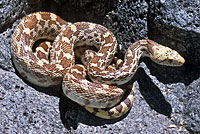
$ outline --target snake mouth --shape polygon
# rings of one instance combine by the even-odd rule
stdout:
[[[158,64],[168,66],[178,66],[176,67],[181,66],[185,63],[185,59],[181,57],[181,59],[179,56],[179,59],[165,59],[163,60],[158,62]]]

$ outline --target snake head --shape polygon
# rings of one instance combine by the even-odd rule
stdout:
[[[150,57],[152,61],[156,62],[158,64],[169,66],[182,66],[184,64],[185,60],[179,53],[174,50],[173,50],[170,48],[163,46],[159,44],[155,44],[157,45],[153,45],[151,49]]]

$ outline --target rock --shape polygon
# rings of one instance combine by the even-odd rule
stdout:
[[[189,90],[184,91],[183,95],[182,96],[181,101],[183,101],[185,105],[186,104],[184,109],[183,110],[183,118],[185,122],[186,127],[189,131],[194,132],[200,132],[199,130],[200,130],[198,126],[199,126],[200,122],[200,99],[199,101],[200,95],[200,79],[198,79],[194,81],[186,88]]]
[[[199,56],[200,48],[199,50],[200,38],[200,19],[198,16],[200,15],[199,11],[200,7],[199,4],[200,4],[198,0],[186,1],[177,1],[155,0],[151,0],[149,4],[153,10],[149,10],[149,30],[148,34],[150,38],[160,43],[168,46],[175,49],[181,53],[189,64],[186,64],[181,70],[167,74],[171,78],[171,74],[177,73],[177,77],[173,79],[182,82],[186,84],[180,88],[175,88],[171,84],[170,88],[173,87],[173,93],[179,101],[183,103],[182,105],[174,105],[175,113],[176,114],[175,119],[175,123],[186,126],[186,129],[192,133],[199,133],[200,131],[199,127],[200,125],[199,119],[200,115],[200,109],[198,95],[200,77],[199,66],[200,60]],[[169,81],[168,77],[162,78],[160,78],[164,76],[159,74],[160,81]],[[161,72],[162,68],[159,68],[156,73]],[[152,72],[153,76],[156,72]]]
[[[63,133],[65,130],[62,124],[60,119],[58,103],[59,101],[57,97],[50,96],[46,94],[39,92],[36,90],[32,88],[23,82],[15,73],[6,71],[1,69],[0,70],[0,110],[1,118],[0,129],[0,133],[22,133],[47,133],[45,132],[54,133]]]
[[[12,27],[12,25],[15,21],[21,17],[30,13],[37,10],[41,9],[41,4],[39,4],[37,3],[43,0],[35,0],[33,3],[33,0],[28,1],[16,0],[12,0],[8,1],[4,0],[1,0],[0,3],[0,33],[4,31],[8,28]]]
[[[47,3],[43,0],[22,0],[10,0],[9,2],[2,0],[0,3],[0,94],[0,112],[1,116],[0,127],[0,133],[64,133],[71,131],[71,133],[145,133],[167,133],[180,134],[199,133],[200,122],[199,87],[200,83],[199,52],[198,46],[199,38],[199,11],[199,4],[197,0],[187,1],[178,1],[153,0],[147,1],[143,0],[129,1],[130,0],[118,1],[113,0],[93,1],[89,0],[85,1],[78,0],[74,1],[54,0]],[[149,38],[175,49],[181,53],[186,59],[187,63],[182,67],[166,67],[157,65],[148,59],[144,58],[134,78],[129,84],[134,82],[135,86],[135,96],[133,106],[129,113],[119,119],[111,120],[106,120],[98,118],[92,115],[75,103],[61,96],[58,90],[48,88],[41,88],[31,84],[23,79],[16,71],[12,63],[12,59],[10,49],[12,33],[22,17],[31,12],[40,11],[38,10],[54,12],[63,18],[72,22],[83,21],[88,21],[102,24],[108,28],[116,35],[118,42],[121,47],[120,55],[123,55],[129,45],[139,39],[145,38]],[[188,63],[195,63],[195,65]]]
[[[200,62],[200,50],[199,46],[200,42],[200,11],[199,13],[200,5],[200,1],[198,0],[184,1],[178,1],[172,0],[174,1],[160,0],[150,0],[149,21],[148,19],[149,28],[149,32],[148,34],[150,38],[162,44],[167,45],[177,50],[183,55],[187,62],[194,64],[199,64]]]
[[[133,2],[124,0],[126,1],[119,1],[116,5],[114,9],[115,10],[110,11],[106,17],[105,21],[103,23],[113,32],[116,37],[118,41],[118,44],[121,46],[123,54],[129,46],[130,46],[131,41],[132,43],[140,39],[147,38],[148,27],[147,26],[148,5],[145,0],[140,0],[142,1],[137,0]]]

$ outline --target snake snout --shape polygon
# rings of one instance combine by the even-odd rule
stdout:
[[[172,64],[171,62],[171,66],[181,66],[185,63],[185,59],[177,52],[174,50],[173,50],[171,54],[168,58],[170,59],[168,60],[171,60]]]

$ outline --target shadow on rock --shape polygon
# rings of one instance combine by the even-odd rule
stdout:
[[[144,60],[150,70],[151,74],[156,77],[159,81],[165,84],[171,83],[175,83],[180,82],[186,84],[184,85],[188,85],[200,77],[200,66],[196,65],[188,64],[187,62],[181,67],[172,67],[159,65],[149,60],[145,59]]]
[[[159,113],[164,115],[170,117],[172,110],[171,106],[165,99],[159,88],[154,84],[149,76],[145,73],[144,69],[140,68],[137,70],[136,77],[139,85],[140,91],[140,92],[150,107]]]
[[[74,130],[75,129],[78,127],[78,123],[81,123],[86,124],[92,126],[100,126],[106,124],[112,124],[117,122],[123,119],[127,116],[130,111],[130,110],[124,115],[119,118],[115,119],[104,119],[97,117],[94,115],[90,113],[78,104],[65,97],[61,97],[59,104],[60,115],[61,117],[62,122],[69,131],[71,126]],[[122,99],[125,99],[129,93],[129,91],[128,90],[125,94],[125,97]]]
[[[81,123],[86,124],[92,126],[98,126],[106,124],[112,124],[117,122],[125,118],[129,113],[129,112],[120,118],[109,120],[99,118],[91,114],[79,105],[66,98],[61,98],[59,104],[61,119],[63,123],[68,130],[69,130],[71,126],[74,130],[78,127],[78,123]],[[145,100],[151,108],[158,112],[159,113],[167,116],[170,117],[172,110],[171,105],[166,101],[159,88],[153,83],[151,79],[145,72],[142,68],[139,68],[136,73],[134,79],[131,80],[130,83],[134,83],[132,82],[137,79],[138,83],[139,83],[140,91]],[[127,91],[126,96],[128,93]]]

